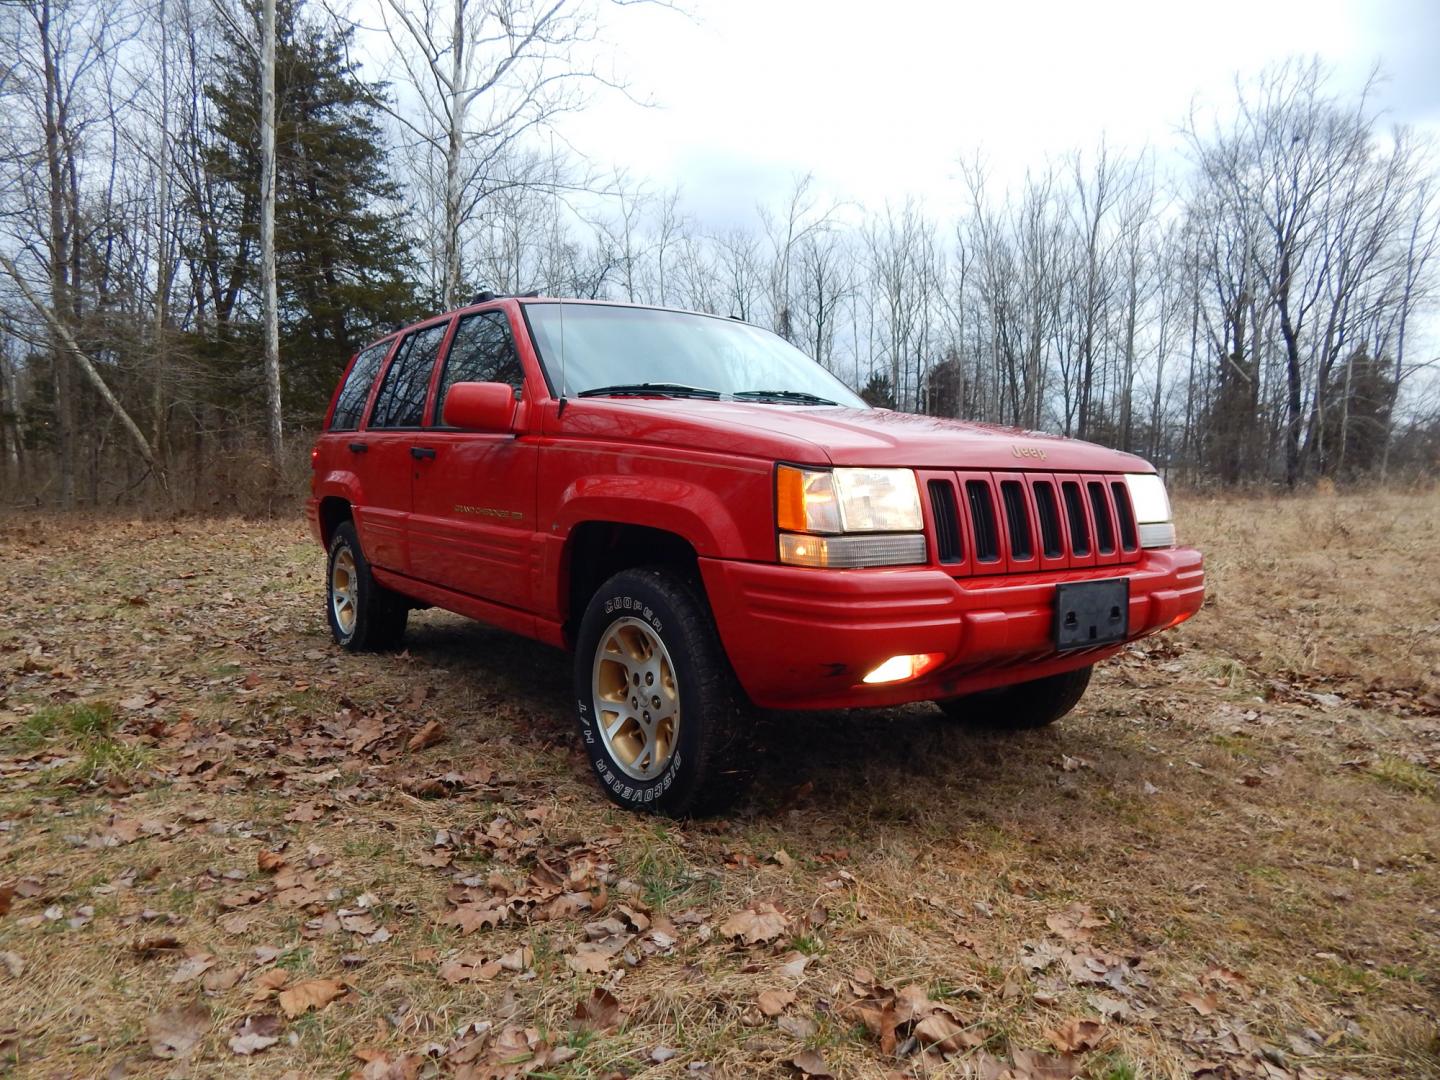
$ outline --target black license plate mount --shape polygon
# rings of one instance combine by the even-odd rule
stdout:
[[[1128,636],[1129,578],[1122,577],[1095,581],[1061,583],[1056,586],[1054,636],[1056,651],[1065,651],[1121,642]]]

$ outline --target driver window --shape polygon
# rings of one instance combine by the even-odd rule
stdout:
[[[513,343],[507,318],[503,312],[489,311],[465,316],[460,320],[449,350],[436,399],[434,423],[442,423],[444,401],[451,386],[459,382],[502,382],[519,389],[523,382],[523,371]]]

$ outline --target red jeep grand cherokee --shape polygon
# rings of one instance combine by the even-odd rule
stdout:
[[[679,815],[720,807],[745,776],[747,708],[828,709],[933,701],[955,720],[1018,730],[1052,723],[1078,703],[1096,662],[1197,612],[1204,596],[1201,554],[1177,545],[1168,498],[1151,465],[1134,456],[1042,434],[875,409],[780,337],[733,319],[643,306],[480,295],[471,307],[426,321],[365,348],[350,362],[314,451],[310,524],[329,553],[327,611],[336,642],[351,650],[395,646],[411,608],[434,605],[574,651],[575,706],[588,759],[609,797],[624,806]]]

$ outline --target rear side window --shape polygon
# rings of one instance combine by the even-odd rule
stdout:
[[[334,431],[352,431],[357,429],[372,384],[383,360],[389,349],[391,342],[385,341],[361,351],[356,357],[337,399],[329,430]]]
[[[441,422],[445,398],[451,386],[459,382],[502,382],[519,389],[523,382],[523,371],[514,346],[507,318],[502,312],[494,311],[467,315],[460,320],[446,360],[436,401],[435,423]]]
[[[433,366],[449,324],[444,323],[409,334],[401,343],[385,375],[369,424],[373,428],[420,427],[422,420],[424,407]]]

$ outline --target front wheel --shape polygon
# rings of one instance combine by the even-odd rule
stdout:
[[[943,700],[935,702],[947,716],[968,725],[999,731],[1030,730],[1050,725],[1067,714],[1078,704],[1088,685],[1093,668],[1088,666],[1073,671],[957,698]]]
[[[737,796],[749,774],[748,740],[750,715],[722,649],[708,606],[694,586],[668,567],[623,570],[606,581],[589,601],[578,633],[574,677],[579,727],[588,762],[607,795],[620,806],[678,817],[720,810]]]

